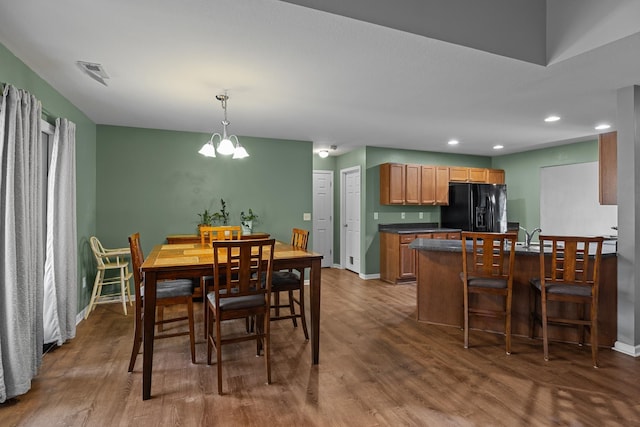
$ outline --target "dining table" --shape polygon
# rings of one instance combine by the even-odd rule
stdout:
[[[141,268],[144,275],[145,290],[143,332],[143,380],[142,389],[143,401],[151,398],[151,392],[154,336],[156,312],[156,296],[157,282],[162,280],[182,278],[199,278],[203,276],[212,274],[213,266],[213,250],[210,244],[190,243],[180,244],[162,244],[155,246],[145,260]],[[311,362],[313,364],[319,364],[320,303],[321,289],[321,254],[295,247],[287,243],[276,241],[274,249],[273,270],[296,269],[304,273],[309,268],[309,276]]]

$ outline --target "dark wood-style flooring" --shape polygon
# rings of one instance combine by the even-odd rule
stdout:
[[[151,401],[141,401],[141,356],[133,373],[126,372],[133,333],[132,315],[125,317],[118,304],[100,305],[89,318],[78,325],[76,338],[46,355],[40,373],[33,381],[31,391],[0,406],[0,426],[428,426],[621,426],[640,425],[640,361],[605,348],[600,351],[601,369],[592,368],[589,348],[571,344],[551,343],[549,363],[543,360],[541,341],[515,336],[512,356],[505,355],[502,336],[472,330],[469,349],[464,349],[462,330],[415,322],[416,285],[390,285],[377,280],[363,281],[351,272],[325,268],[322,273],[322,296],[320,365],[310,365],[310,344],[304,340],[301,328],[294,329],[288,320],[272,323],[272,385],[265,385],[264,359],[255,357],[255,345],[249,342],[223,348],[224,396],[216,393],[216,366],[206,366],[206,347],[202,337],[201,304],[197,308],[197,365],[190,362],[188,336],[156,341]]]

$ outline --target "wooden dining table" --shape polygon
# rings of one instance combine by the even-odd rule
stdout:
[[[199,278],[205,275],[211,275],[213,267],[213,251],[210,245],[202,245],[197,242],[187,244],[163,244],[155,246],[142,265],[145,283],[144,319],[143,326],[143,401],[151,398],[151,388],[156,307],[156,283],[161,280],[181,278]],[[273,268],[277,270],[294,268],[303,271],[309,269],[310,293],[311,337],[311,364],[319,364],[319,351],[321,276],[321,265],[322,255],[314,252],[297,248],[287,243],[275,241]]]

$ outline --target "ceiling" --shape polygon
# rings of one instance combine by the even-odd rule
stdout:
[[[506,154],[593,138],[595,125],[604,121],[616,127],[617,89],[640,84],[640,3],[623,0],[483,0],[481,11],[474,0],[355,0],[345,1],[211,0],[55,0],[0,1],[0,42],[97,124],[211,133],[221,132],[222,108],[215,96],[228,90],[229,131],[237,135],[312,141],[315,149],[337,145],[336,155],[364,145],[483,155]],[[104,86],[83,73],[75,61],[101,63],[109,77]],[[561,121],[546,124],[542,119],[551,114],[560,115]],[[452,137],[461,143],[454,147],[446,145]],[[498,143],[505,147],[498,152],[491,148]]]

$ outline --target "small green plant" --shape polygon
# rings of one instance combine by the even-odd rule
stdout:
[[[226,209],[226,204],[224,200],[220,198],[221,204],[221,208],[219,211],[212,214],[212,219],[217,223],[222,223],[222,225],[228,225],[229,219],[229,213]]]
[[[242,222],[249,221],[255,221],[258,219],[258,215],[253,212],[251,208],[250,208],[246,214],[245,213],[244,211],[241,211],[240,216]]]
[[[203,212],[198,214],[200,218],[200,225],[202,225],[211,226],[214,219],[214,217],[212,213],[211,214],[207,208]]]

